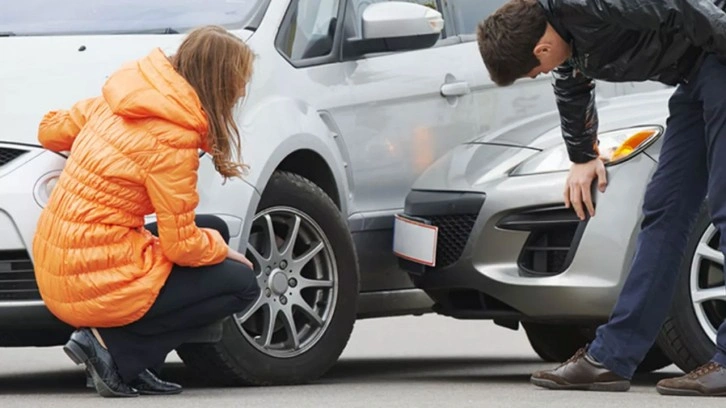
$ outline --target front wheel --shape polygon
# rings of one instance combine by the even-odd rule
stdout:
[[[318,378],[335,363],[346,345],[355,323],[358,292],[358,264],[352,240],[343,215],[325,192],[309,180],[292,173],[275,172],[263,194],[251,229],[247,256],[254,263],[261,294],[255,303],[247,310],[226,321],[222,340],[214,344],[186,344],[176,350],[185,364],[215,383],[231,385],[269,385],[305,383]]]

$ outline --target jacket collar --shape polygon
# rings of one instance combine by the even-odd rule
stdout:
[[[553,8],[553,4],[552,3],[557,0],[537,0],[545,12],[547,19],[549,23],[560,36],[567,42],[571,44],[573,40],[571,33],[563,26],[561,20]]]

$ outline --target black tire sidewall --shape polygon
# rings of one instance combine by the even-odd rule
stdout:
[[[712,358],[716,350],[716,346],[704,331],[699,323],[694,311],[690,289],[691,269],[692,262],[700,240],[711,223],[711,219],[707,207],[704,205],[691,232],[680,268],[680,272],[675,291],[672,306],[663,329],[659,337],[658,342],[677,366],[686,372],[690,371],[707,362]]]
[[[301,355],[289,358],[277,358],[265,354],[250,343],[240,332],[235,322],[230,319],[226,323],[224,334],[220,346],[236,369],[243,372],[248,381],[257,384],[284,384],[308,382],[320,376],[336,362],[346,345],[355,323],[358,292],[358,264],[352,239],[342,214],[325,192],[307,180],[291,173],[275,172],[262,196],[257,212],[276,206],[286,206],[295,208],[312,218],[323,230],[332,248],[338,271],[337,281],[338,289],[336,305],[327,330],[313,347]]]
[[[576,325],[541,324],[529,322],[523,323],[530,344],[535,352],[545,361],[562,363],[571,357],[579,348],[584,347],[595,339],[595,328],[589,326],[583,327]],[[637,368],[635,372],[642,373],[655,371],[671,364],[670,359],[656,343],[648,352]]]
[[[530,344],[533,349],[544,361],[551,362],[563,362],[572,356],[579,348],[584,346],[587,340],[576,326],[572,325],[544,324],[531,322],[523,322],[522,324]]]

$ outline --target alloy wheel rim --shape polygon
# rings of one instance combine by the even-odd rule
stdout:
[[[279,358],[290,358],[303,354],[317,343],[326,331],[331,321],[337,300],[337,267],[331,245],[318,223],[306,214],[295,208],[284,206],[280,206],[267,209],[257,214],[253,221],[247,253],[247,257],[252,261],[261,293],[257,300],[246,311],[235,315],[236,325],[247,341],[264,354]]]
[[[691,266],[689,285],[692,306],[699,324],[702,330],[715,345],[719,327],[726,317],[726,287],[724,283],[724,257],[719,248],[720,234],[713,224],[710,224],[699,241],[694,254]]]

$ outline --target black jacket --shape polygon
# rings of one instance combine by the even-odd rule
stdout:
[[[555,96],[561,119],[562,132],[572,162],[581,163],[598,157],[597,144],[598,118],[595,102],[595,79],[613,82],[654,80],[670,85],[688,82],[706,53],[712,52],[726,57],[726,14],[723,10],[725,0],[539,0],[545,11],[550,24],[572,46],[572,58],[553,71]]]

